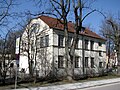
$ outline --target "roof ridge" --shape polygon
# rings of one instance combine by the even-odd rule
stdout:
[[[59,22],[58,19],[58,18],[56,18],[44,15],[39,16],[37,17],[39,18],[45,22],[50,28],[56,28],[54,29],[64,30],[64,25]],[[101,36],[96,33],[92,31],[88,28],[84,27],[85,30],[81,33],[80,31],[80,35],[81,34],[91,37],[97,38],[102,40],[106,40],[105,39],[101,37]],[[68,31],[74,33],[74,29],[75,31],[74,27],[74,23],[70,22],[68,22]],[[59,19],[59,20],[60,20],[61,19]],[[85,32],[86,32],[86,33],[85,34]]]

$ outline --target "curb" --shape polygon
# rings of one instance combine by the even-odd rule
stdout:
[[[100,86],[108,84],[117,83],[119,83],[120,82],[120,78],[116,78],[114,79],[110,79],[95,81],[91,81],[80,83],[73,83],[69,84],[57,85],[42,87],[37,87],[33,88],[33,87],[26,88],[16,89],[11,89],[14,90],[71,90],[80,89],[92,87],[96,86]]]

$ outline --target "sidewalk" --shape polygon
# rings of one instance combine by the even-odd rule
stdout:
[[[72,90],[85,88],[90,87],[103,85],[108,84],[120,82],[120,78],[115,78],[113,79],[100,80],[96,81],[91,81],[79,83],[75,83],[67,84],[59,85],[49,86],[43,87],[39,87],[31,88],[33,87],[28,88],[16,89],[17,90]]]

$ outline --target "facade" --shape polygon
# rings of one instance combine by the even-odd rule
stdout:
[[[108,64],[108,67],[112,68],[113,67],[117,66],[118,62],[117,61],[117,56],[116,52],[114,52],[109,55],[111,56],[107,55],[106,57],[107,61],[106,59],[106,64]]]
[[[46,16],[40,16],[40,17],[33,19],[27,27],[26,25],[26,29],[23,34],[21,38],[20,53],[19,69],[26,72],[27,73],[29,73],[28,64],[29,61],[28,60],[32,61],[33,65],[32,68],[33,66],[34,71],[37,71],[37,74],[40,76],[46,76],[52,72],[56,73],[56,75],[61,76],[65,75],[65,66],[66,68],[65,59],[65,40],[64,36],[63,25],[55,18],[50,17]],[[95,33],[91,31],[88,29],[84,28],[84,30],[79,33],[78,40],[76,47],[75,54],[75,61],[74,74],[79,75],[95,73],[98,73],[105,68],[106,62],[106,50],[105,39],[104,39]],[[69,45],[71,45],[73,39],[74,29],[74,25],[72,22],[68,22],[69,36],[68,35]]]

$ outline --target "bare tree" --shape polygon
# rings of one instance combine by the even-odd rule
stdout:
[[[0,25],[4,25],[5,21],[7,20],[6,17],[9,16],[10,16],[9,11],[12,5],[13,1],[14,0],[1,0],[0,3]]]
[[[67,79],[70,80],[72,80],[74,71],[74,67],[75,55],[75,47],[77,43],[78,36],[81,31],[82,30],[83,30],[82,22],[83,24],[83,22],[86,18],[87,17],[94,12],[98,12],[102,14],[103,15],[101,12],[95,9],[92,9],[91,6],[93,4],[94,0],[89,0],[91,1],[87,0],[59,0],[61,1],[55,0],[50,0],[50,3],[52,7],[52,14],[51,13],[47,13],[43,11],[44,12],[36,15],[45,14],[46,14],[57,16],[59,18],[58,21],[63,24],[64,28],[62,29],[64,29],[65,45],[65,51],[66,67]],[[72,11],[72,15],[73,14],[75,18],[73,19],[75,20],[74,27],[75,28],[74,31],[73,41],[71,45],[71,47],[69,50],[68,45],[69,47],[68,42],[68,19],[69,13],[70,15]],[[88,9],[89,12],[86,14],[85,15],[83,14],[84,10],[84,9]],[[83,72],[84,74],[84,57],[82,58],[83,60],[82,60],[83,62]],[[41,0],[39,0],[40,3]]]
[[[20,24],[24,31],[21,35],[20,47],[21,51],[20,49],[20,54],[27,56],[28,60],[28,65],[30,78],[31,77],[35,76],[33,75],[36,74],[37,75],[36,67],[37,65],[37,53],[38,45],[37,47],[38,43],[37,45],[38,41],[38,38],[40,34],[39,33],[39,28],[40,26],[39,25],[35,23],[36,24],[31,24],[32,19],[28,16],[28,18],[27,23],[25,20],[25,25],[22,25]],[[26,54],[23,53],[26,52]],[[35,80],[36,82],[36,79]]]
[[[0,46],[1,50],[0,55],[1,55],[0,60],[0,75],[2,78],[2,83],[5,84],[6,76],[7,78],[7,73],[9,74],[12,72],[10,71],[9,73],[9,69],[12,68],[13,68],[14,65],[10,63],[14,63],[13,60],[15,60],[15,43],[16,35],[12,33],[14,32],[10,31],[6,34],[5,38],[3,38],[2,37]]]
[[[66,66],[69,66],[65,68],[67,68],[67,76],[68,80],[71,80],[73,76],[74,70],[75,53],[75,47],[77,43],[78,36],[81,31],[83,28],[82,24],[83,22],[86,18],[87,17],[91,14],[96,11],[97,12],[101,13],[102,15],[102,13],[95,9],[91,9],[90,5],[95,1],[91,0],[91,2],[90,2],[87,0],[71,0],[73,1],[69,0],[70,1],[66,0],[66,2],[68,1],[69,3],[65,3],[65,1],[63,0],[60,1],[62,2],[55,1],[57,0],[51,0],[54,1],[56,3],[61,5],[60,10],[61,8],[62,13],[58,10],[60,9],[55,8],[55,6],[53,5],[55,10],[59,13],[57,14],[60,14],[64,22],[63,21],[65,36],[65,46],[66,58],[67,62]],[[72,1],[72,7],[75,19],[75,28],[74,32],[73,41],[71,47],[70,51],[68,48],[68,26],[66,21],[67,21],[68,14],[71,8],[70,7],[71,4],[70,4]],[[89,9],[89,12],[87,14],[83,15],[84,9]],[[82,60],[83,62],[83,73],[84,75],[84,57],[82,58],[83,60]],[[68,8],[64,8],[67,7],[68,4]]]
[[[31,29],[31,26],[29,24],[30,23],[30,19],[28,20],[28,23],[25,26],[22,26],[26,30],[24,31],[25,33],[23,33],[23,35],[20,37],[25,40],[24,41],[22,40],[20,41],[21,43],[20,44],[24,44],[26,46],[20,45],[20,48],[22,48],[24,50],[20,51],[20,54],[21,52],[27,52],[28,64],[29,65],[29,75],[32,77],[33,76],[32,63],[33,61],[31,60],[31,57],[30,57],[31,34],[33,33],[30,30]],[[25,34],[25,35],[24,34]],[[23,36],[24,35],[24,36]],[[22,46],[22,47],[21,46]],[[23,47],[24,47],[24,48]]]
[[[65,67],[66,71],[68,80],[69,79],[73,78],[72,77],[72,74],[74,73],[71,72],[72,68],[71,70],[72,65],[70,56],[69,51],[68,36],[68,22],[67,18],[70,11],[70,9],[71,3],[70,5],[71,1],[72,0],[62,0],[58,1],[54,0],[50,0],[51,3],[54,8],[54,9],[60,17],[61,20],[62,18],[63,22],[60,21],[64,26],[63,30],[64,29],[65,44],[65,56],[66,62],[65,60],[66,64],[66,69]],[[58,6],[59,8],[55,7]],[[60,10],[58,9],[60,8]]]
[[[115,53],[117,54],[118,67],[120,64],[120,21],[118,17],[116,20],[116,18],[112,16],[108,16],[108,18],[107,19],[103,21],[103,23],[101,27],[101,32],[104,37],[108,40],[108,45],[107,43],[108,49],[108,53],[110,58],[110,53],[114,52]]]

